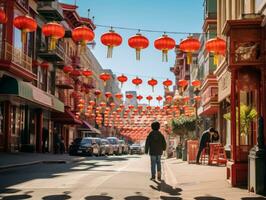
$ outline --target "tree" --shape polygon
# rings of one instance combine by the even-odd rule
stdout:
[[[255,121],[254,120],[257,116],[257,111],[253,108],[244,104],[240,104],[240,133],[243,134],[247,135],[249,133],[250,129],[251,122]],[[223,116],[226,120],[230,120],[231,122],[231,112],[224,114],[224,116]],[[236,109],[236,118],[237,126],[239,122],[238,117],[238,106]]]

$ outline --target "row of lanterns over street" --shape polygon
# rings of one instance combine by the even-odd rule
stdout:
[[[56,44],[59,39],[63,38],[65,34],[65,30],[63,26],[56,22],[50,22],[43,25],[42,32],[46,37],[50,38],[49,50],[52,50],[56,48]],[[15,27],[21,30],[21,35],[22,43],[25,44],[28,32],[32,32],[36,31],[37,27],[37,22],[31,16],[25,15],[27,16],[19,16],[15,17],[13,23]],[[84,47],[89,43],[93,41],[95,37],[94,31],[86,26],[80,26],[73,29],[72,34],[72,39],[82,47]],[[110,58],[112,57],[112,52],[114,47],[121,45],[123,40],[122,36],[114,31],[111,26],[111,30],[101,36],[101,43],[108,47],[107,57]],[[162,61],[168,61],[168,51],[174,49],[176,45],[175,40],[164,33],[162,36],[154,41],[154,47],[162,52]],[[224,55],[226,50],[226,42],[222,39],[218,37],[207,40],[205,47],[206,51],[214,54],[214,63],[217,64],[217,57],[220,55]],[[187,63],[190,64],[191,62],[192,54],[200,49],[200,41],[194,37],[190,36],[180,42],[179,46],[180,50],[187,53]],[[147,48],[149,45],[149,39],[139,32],[133,36],[128,39],[128,45],[136,50],[136,59],[140,61],[140,54],[141,50]],[[7,23],[8,19],[4,10],[0,8],[0,24]]]

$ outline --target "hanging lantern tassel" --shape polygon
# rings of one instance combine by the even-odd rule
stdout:
[[[108,46],[107,57],[108,58],[112,58],[113,46]]]
[[[219,55],[215,53],[214,56],[214,65],[217,65],[218,63],[218,59]]]
[[[187,52],[187,64],[191,64],[192,62],[192,53],[191,52]]]
[[[140,60],[140,55],[141,49],[137,48],[136,51],[136,60]]]
[[[57,48],[56,47],[57,38],[53,37],[51,37],[49,48],[49,50],[53,50]]]
[[[154,86],[152,86],[152,92],[154,92]]]
[[[168,50],[162,50],[162,62],[165,62],[163,61],[168,62]]]
[[[27,39],[27,31],[22,29],[21,32],[21,40],[23,47],[26,43]]]

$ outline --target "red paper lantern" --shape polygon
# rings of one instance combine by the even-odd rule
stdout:
[[[136,97],[138,101],[141,101],[143,98],[143,96],[141,95],[139,95]]]
[[[48,62],[47,61],[43,61],[40,65],[41,68],[47,70],[49,67],[50,66]]]
[[[224,55],[226,50],[226,44],[225,40],[222,39],[218,37],[210,39],[206,42],[205,47],[208,53],[209,52],[214,54],[214,64],[217,65],[218,63],[218,55]]]
[[[193,80],[191,83],[193,87],[200,87],[201,85],[201,81],[199,80]]]
[[[134,97],[133,94],[129,93],[130,94],[126,94],[126,98],[128,99],[132,99]]]
[[[178,81],[178,85],[181,87],[186,87],[188,85],[188,81],[184,79],[182,79]]]
[[[198,102],[201,100],[201,96],[195,96],[194,99],[197,103]]]
[[[114,102],[110,103],[110,106],[112,109],[116,107],[114,106],[116,106]]]
[[[173,97],[169,95],[165,97],[165,98],[167,102],[171,102],[173,98]]]
[[[82,71],[83,76],[88,77],[93,75],[91,74],[93,74],[91,70],[86,70]]]
[[[163,99],[162,96],[157,96],[156,98],[159,103],[161,103],[159,102]]]
[[[54,50],[56,47],[57,40],[64,37],[65,33],[65,31],[64,27],[56,22],[50,22],[42,26],[42,32],[45,36],[50,38],[51,39],[49,47],[49,50]]]
[[[89,100],[89,105],[94,106],[95,105],[95,101],[91,100],[90,102]]]
[[[116,93],[118,94],[115,94],[115,97],[118,99],[122,99],[123,97],[124,96],[120,93]]]
[[[142,82],[142,79],[141,79],[137,77],[133,79],[132,82],[135,86],[136,85],[137,88],[141,83],[142,85],[143,80]]]
[[[174,48],[176,44],[174,39],[171,38],[164,34],[163,36],[155,40],[154,44],[155,48],[162,51],[162,61],[166,61],[167,63],[168,59],[168,51]]]
[[[135,49],[136,51],[136,60],[140,60],[140,53],[141,49],[144,49],[148,47],[149,45],[149,40],[145,37],[143,36],[139,33],[135,34],[137,35],[131,37],[131,38],[128,39],[128,44],[130,47]]]
[[[36,31],[37,27],[37,24],[35,20],[31,17],[26,15],[27,16],[18,16],[14,19],[13,23],[15,27],[21,30],[21,38],[22,44],[25,44],[27,40],[27,34],[28,32],[32,32]]]
[[[192,53],[193,53],[199,50],[200,46],[200,42],[197,38],[189,37],[185,39],[180,42],[179,47],[181,51],[182,49],[182,51],[187,53],[187,63],[190,64],[191,64],[192,58]]]
[[[85,48],[87,43],[91,42],[91,40],[92,42],[95,36],[94,32],[86,26],[79,26],[81,27],[76,27],[72,32],[72,38],[75,42],[80,43],[83,48]]]
[[[95,90],[94,92],[95,96],[99,97],[97,96],[101,95],[101,91],[99,90]]]
[[[108,100],[111,96],[112,98],[112,93],[110,92],[106,92],[105,95],[105,96]]]
[[[63,70],[65,74],[66,73],[67,74],[72,72],[73,71],[73,67],[71,66],[64,66]]]
[[[101,73],[99,77],[103,82],[104,80],[104,85],[106,85],[106,83],[109,79],[110,81],[111,75],[107,73],[102,73],[102,75]]]
[[[101,40],[102,44],[105,44],[103,45],[108,46],[107,58],[111,58],[112,56],[113,47],[115,47],[121,45],[122,41],[122,37],[118,34],[116,33],[112,30],[108,31],[110,32],[104,34],[101,36]]]
[[[126,76],[122,74],[123,75],[118,76],[117,79],[121,84],[121,89],[123,85],[123,83],[124,83],[128,80],[127,76]]]
[[[168,79],[164,81],[163,84],[166,88],[170,88],[168,87],[170,86],[174,83],[170,80]]]
[[[149,80],[148,83],[151,87],[152,85],[152,90],[154,93],[154,85],[155,87],[158,83],[158,81],[152,78],[152,79]]]
[[[6,23],[8,19],[4,10],[2,9],[0,9],[0,24],[5,24]]]
[[[76,69],[70,72],[70,76],[74,77],[72,78],[76,78],[80,76],[81,76],[81,71]]]
[[[186,103],[189,101],[189,96],[185,96],[184,98],[183,96],[183,102]]]
[[[150,105],[150,101],[154,98],[153,97],[149,95],[149,96],[146,97],[146,98],[148,101]]]
[[[35,68],[36,68],[41,64],[37,61],[39,60],[33,60],[32,62],[32,66]]]
[[[129,105],[128,107],[131,111],[135,106],[134,105]]]

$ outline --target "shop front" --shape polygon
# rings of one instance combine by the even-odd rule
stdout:
[[[61,112],[64,107],[63,103],[58,100],[57,98],[52,96],[30,84],[6,75],[4,75],[0,80],[0,105],[1,109],[0,120],[1,129],[0,137],[1,141],[0,146],[0,151],[10,152],[17,151],[38,152],[49,151],[51,147],[51,127],[52,125],[50,116],[50,112],[53,111]]]

